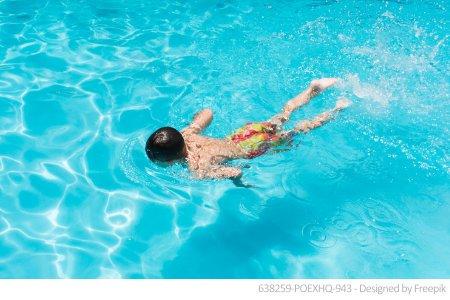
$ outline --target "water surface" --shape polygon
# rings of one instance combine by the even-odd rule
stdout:
[[[138,278],[287,278],[446,277],[450,276],[449,167],[449,1],[359,1],[355,0],[255,1],[52,1],[4,1],[0,1],[0,278],[88,278],[107,277]],[[211,106],[215,119],[205,134],[221,138],[248,121],[265,120],[279,111],[285,101],[305,88],[311,79],[332,76],[344,78],[343,83],[313,100],[308,106],[294,114],[287,127],[332,107],[338,97],[347,96],[354,104],[332,123],[296,139],[292,149],[233,164],[244,167],[244,180],[254,188],[238,188],[230,181],[196,181],[180,165],[164,169],[149,162],[143,149],[147,136],[158,127],[168,125],[181,128],[187,125],[196,111]]]

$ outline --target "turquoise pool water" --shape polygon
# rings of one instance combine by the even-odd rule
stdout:
[[[0,1],[0,278],[94,278],[101,277],[144,278],[287,278],[450,277],[449,102],[449,1],[359,1],[355,0],[255,1],[69,1]],[[247,121],[263,120],[276,113],[287,99],[305,88],[311,79],[332,76],[343,77],[343,83],[323,94],[294,115],[288,127],[333,106],[338,97],[347,96],[354,105],[326,126],[296,139],[291,150],[233,163],[245,167],[244,181],[255,187],[239,188],[230,181],[195,181],[181,165],[163,169],[148,162],[143,147],[150,132],[166,124],[182,129],[200,108],[212,107],[215,119],[205,134],[222,137]]]

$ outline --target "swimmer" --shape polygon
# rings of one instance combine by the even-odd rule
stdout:
[[[224,178],[237,179],[241,177],[243,171],[239,168],[223,165],[226,161],[239,158],[246,158],[250,159],[264,154],[269,149],[289,142],[295,134],[307,132],[322,125],[333,118],[336,113],[350,105],[350,101],[344,98],[337,101],[334,108],[318,115],[312,119],[299,122],[293,129],[286,131],[281,128],[294,111],[308,103],[312,98],[337,82],[337,78],[325,78],[317,80],[313,80],[307,89],[287,102],[281,112],[266,121],[248,123],[224,139],[217,139],[201,135],[202,131],[211,123],[213,115],[211,109],[205,109],[197,113],[189,126],[180,131],[170,127],[163,127],[155,131],[148,139],[146,145],[146,153],[150,160],[157,162],[171,162],[179,160],[185,160],[194,176],[200,179],[211,178]]]

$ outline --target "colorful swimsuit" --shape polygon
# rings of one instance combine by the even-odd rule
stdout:
[[[248,158],[252,158],[264,154],[269,148],[280,145],[290,139],[291,134],[277,132],[277,125],[270,122],[261,122],[257,123],[249,123],[237,130],[227,138],[240,147],[246,154]]]

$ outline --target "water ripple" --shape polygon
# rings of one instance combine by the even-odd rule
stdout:
[[[326,229],[322,226],[317,224],[307,224],[303,226],[302,231],[302,235],[314,246],[321,248],[329,248],[333,247],[336,243],[336,238],[328,233],[327,233]]]

